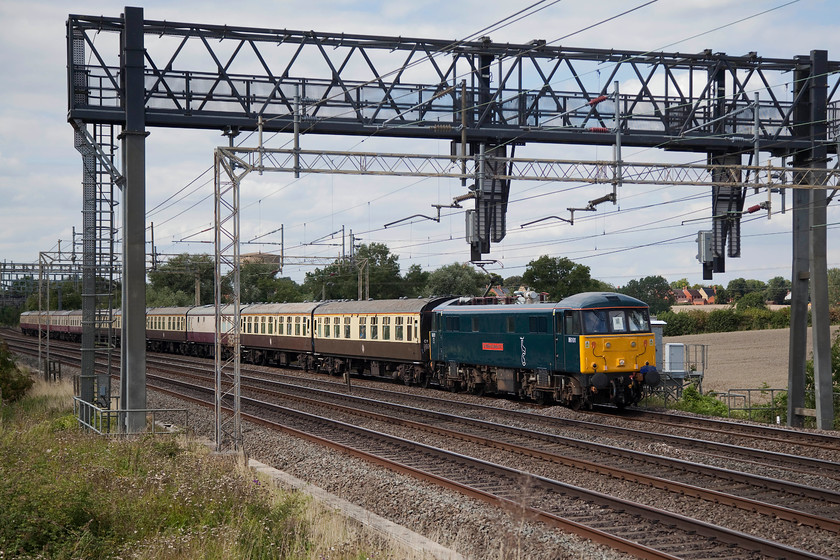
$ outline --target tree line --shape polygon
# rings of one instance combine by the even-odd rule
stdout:
[[[675,294],[685,288],[700,288],[684,279],[669,282],[659,274],[631,280],[620,287],[591,277],[590,268],[565,257],[541,256],[529,262],[522,274],[504,278],[495,273],[486,273],[468,264],[453,263],[429,272],[414,264],[402,275],[398,260],[384,244],[372,243],[359,246],[352,263],[338,258],[332,263],[306,273],[302,283],[279,275],[277,264],[243,263],[240,272],[240,295],[242,303],[269,302],[295,302],[319,300],[358,299],[359,293],[372,299],[409,298],[436,295],[484,295],[490,286],[502,286],[513,291],[523,286],[535,291],[546,293],[548,301],[558,301],[568,296],[585,291],[618,291],[646,302],[654,315],[668,311],[676,301]],[[188,306],[214,303],[214,265],[212,256],[183,254],[173,257],[148,273],[146,298],[148,306]],[[791,282],[779,276],[766,281],[739,278],[730,281],[727,286],[715,285],[716,303],[734,304],[741,308],[764,307],[765,302],[783,303]],[[80,281],[53,282],[50,308],[78,309],[81,305]],[[31,294],[22,308],[0,308],[0,322],[10,324],[21,310],[38,310],[38,294]],[[832,267],[829,271],[829,299],[833,307],[840,304],[840,269]],[[222,279],[223,295],[231,293],[232,280],[229,274]],[[115,305],[119,306],[119,286],[116,286]]]

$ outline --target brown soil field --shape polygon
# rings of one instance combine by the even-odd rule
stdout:
[[[760,388],[765,382],[769,388],[788,388],[789,329],[773,329],[771,330],[748,331],[665,337],[664,342],[681,342],[687,344],[704,344],[709,346],[707,353],[707,365],[702,385],[703,392],[714,391],[724,392],[733,389]],[[813,351],[811,332],[809,328],[807,343],[807,357],[811,359]],[[831,326],[831,341],[836,336],[840,327]]]

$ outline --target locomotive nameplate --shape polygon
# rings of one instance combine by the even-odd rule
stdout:
[[[485,342],[481,344],[483,350],[498,351],[504,351],[504,343],[491,343]]]

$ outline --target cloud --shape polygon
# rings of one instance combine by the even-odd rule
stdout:
[[[23,8],[7,3],[0,5],[5,32],[0,38],[8,78],[0,93],[0,258],[30,263],[81,223],[81,166],[66,119],[66,2],[34,0]],[[488,256],[500,262],[499,274],[520,274],[527,263],[543,254],[567,256],[591,267],[593,275],[615,283],[654,273],[700,281],[693,236],[709,221],[681,223],[684,219],[711,215],[709,189],[624,186],[619,193],[619,205],[602,204],[595,213],[575,213],[575,226],[556,220],[536,227],[520,228],[521,224],[544,216],[569,216],[568,208],[579,208],[606,192],[604,186],[513,181],[506,239]],[[414,263],[429,268],[468,260],[463,209],[442,209],[440,222],[417,218],[384,228],[385,224],[417,214],[437,217],[433,204],[446,205],[466,191],[458,180],[311,175],[295,180],[291,173],[247,176],[242,187],[242,240],[283,227],[287,250],[300,254],[334,255],[337,247],[308,244],[343,227],[369,242],[386,242],[399,256],[404,269]],[[484,32],[496,43],[524,43],[539,38],[550,41],[571,34],[561,44],[591,48],[696,52],[708,47],[717,52],[791,58],[821,48],[840,54],[840,37],[833,30],[840,8],[833,2],[806,1],[718,30],[714,29],[781,4],[778,0],[746,3],[732,0],[660,2],[580,33],[575,32],[628,9],[626,1],[604,0],[593,11],[591,2],[566,0],[506,27]],[[141,1],[147,19],[454,40],[470,36],[516,12],[510,4],[479,1],[414,3],[334,1],[239,2],[233,11],[229,5],[191,1],[177,2]],[[212,163],[213,148],[228,141],[216,131],[152,129],[147,142],[147,210],[160,206],[146,221],[154,221],[159,252],[212,252],[212,245],[178,242],[212,225],[211,174],[197,179]],[[743,223],[743,258],[726,260],[729,271],[714,281],[725,283],[730,276],[772,277],[789,267],[789,216]],[[304,135],[302,148],[449,154],[448,141],[411,142],[381,137],[330,137]],[[611,148],[530,144],[516,147],[516,156],[567,159],[611,159]],[[189,45],[177,60],[183,69],[215,70],[215,63],[202,45]],[[624,158],[645,161],[696,160],[704,154],[681,154],[625,147]],[[578,65],[587,90],[610,89],[608,65]],[[331,70],[320,55],[305,53],[294,69],[305,77],[330,77]],[[74,2],[73,13],[118,16],[123,8],[92,1]],[[155,60],[168,61],[180,41],[148,37],[147,45]],[[372,63],[380,74],[399,67],[408,55],[384,51],[373,55]],[[575,79],[564,66],[552,83],[557,89],[577,90]],[[375,76],[358,52],[347,61],[363,80]],[[427,67],[403,73],[404,84],[437,78]],[[261,64],[252,54],[230,70],[245,73]],[[622,92],[631,92],[641,82],[637,76],[620,74]],[[224,65],[234,44],[214,42],[213,47]],[[96,47],[113,51],[114,35],[97,34]],[[269,63],[282,69],[291,51],[281,49]],[[285,133],[266,141],[272,147],[287,145],[291,137]],[[830,245],[829,266],[840,266],[837,248]],[[840,222],[836,201],[830,210],[829,222]],[[676,72],[678,83],[687,90],[688,73]],[[243,134],[237,140],[254,147],[257,138]],[[299,280],[310,268],[287,271]],[[767,195],[750,193],[749,204]],[[262,239],[279,243],[279,233]],[[276,244],[252,247],[276,251]],[[493,66],[494,81],[500,77],[499,66]],[[206,233],[190,239],[211,239]]]

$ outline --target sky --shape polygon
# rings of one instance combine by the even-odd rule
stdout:
[[[505,277],[522,274],[529,262],[542,256],[565,257],[589,267],[591,276],[617,286],[646,276],[661,275],[667,279],[727,285],[734,278],[768,279],[791,274],[791,214],[753,214],[742,221],[741,258],[727,258],[725,273],[716,274],[711,282],[703,282],[695,240],[697,230],[711,228],[711,196],[707,187],[622,186],[616,205],[601,205],[596,212],[576,214],[574,225],[552,219],[525,228],[520,225],[550,215],[568,216],[567,208],[580,207],[608,192],[605,186],[512,181],[506,239],[492,247],[486,270]],[[0,0],[0,19],[5,23],[0,45],[5,77],[0,92],[0,261],[36,263],[40,251],[70,250],[73,228],[81,232],[81,160],[73,145],[73,130],[67,122],[66,23],[68,13],[119,17],[126,3],[98,1]],[[279,252],[281,225],[286,254],[295,257],[332,257],[341,253],[341,241],[334,232],[352,232],[364,243],[384,243],[397,257],[404,273],[413,264],[427,270],[470,260],[462,211],[444,210],[440,222],[414,219],[386,228],[388,224],[415,214],[435,215],[433,204],[446,204],[465,191],[458,180],[314,175],[268,174],[247,177],[242,186],[242,241],[258,238],[264,243],[243,244],[242,252]],[[828,50],[830,60],[840,60],[840,4],[834,0],[661,0],[563,40],[563,46],[687,52],[710,50],[738,56],[753,51],[764,57],[791,58],[818,49]],[[140,1],[146,19],[455,40],[466,37],[533,4],[480,0],[406,2],[294,0],[220,2]],[[211,253],[213,148],[228,142],[219,132],[150,128],[147,140],[147,224],[154,223],[155,250],[159,254]],[[538,13],[489,34],[494,43],[527,43],[535,38],[552,41],[643,4],[646,0],[551,1]],[[301,148],[449,154],[449,142],[303,135]],[[516,157],[601,160],[612,158],[612,148],[530,145],[517,148]],[[640,161],[697,161],[697,154],[681,155],[654,149],[625,148],[624,158]],[[840,267],[837,227],[840,222],[840,199],[829,205],[828,267]],[[286,266],[282,272],[300,283],[313,266]],[[288,147],[291,135],[274,135],[265,142],[267,147]],[[749,193],[746,207],[767,199],[765,193]],[[775,86],[780,99],[790,98],[790,88],[782,83]],[[255,135],[237,137],[242,146],[256,147]],[[773,195],[774,209],[780,209],[780,195]]]

